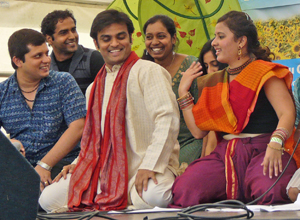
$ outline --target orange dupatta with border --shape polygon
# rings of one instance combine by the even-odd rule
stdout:
[[[127,208],[128,174],[128,169],[126,149],[125,118],[127,81],[131,68],[139,58],[134,51],[130,55],[120,69],[114,82],[107,108],[105,119],[104,132],[104,137],[102,137],[101,126],[102,102],[103,102],[106,72],[105,66],[102,67],[95,79],[90,95],[86,121],[81,143],[81,150],[79,155],[77,164],[70,180],[68,206],[71,211],[78,211],[87,209],[96,210],[119,210]],[[101,175],[100,182],[101,193],[97,195],[97,189],[99,176]]]
[[[249,64],[230,84],[230,94],[229,92],[228,73],[224,70],[199,78],[199,99],[197,103],[193,108],[193,112],[196,124],[201,130],[208,130],[219,131],[234,134],[239,134],[246,126],[249,120],[249,118],[255,107],[259,93],[265,82],[273,76],[284,79],[289,90],[290,89],[293,77],[292,73],[283,65],[260,60],[256,60]]]

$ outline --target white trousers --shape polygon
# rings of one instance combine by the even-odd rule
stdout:
[[[150,178],[148,182],[148,187],[147,191],[143,191],[142,199],[138,194],[134,185],[131,187],[129,195],[132,204],[127,205],[134,205],[129,208],[137,209],[141,209],[152,208],[156,206],[163,208],[167,207],[168,204],[172,202],[172,187],[175,177],[173,173],[168,169],[166,169],[164,174],[156,174],[156,178],[158,182],[157,186]],[[40,205],[47,213],[54,212],[64,212],[68,210],[67,204],[68,202],[68,195],[69,185],[71,174],[68,174],[66,180],[62,178],[59,182],[56,182],[50,185],[45,188],[40,196],[39,201]]]
[[[289,182],[286,188],[288,194],[288,192],[289,188],[294,187],[298,188],[300,191],[300,167],[294,174],[290,181]]]

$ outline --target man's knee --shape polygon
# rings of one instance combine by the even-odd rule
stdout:
[[[156,206],[161,207],[167,207],[170,202],[171,204],[172,200],[172,186],[174,182],[175,178],[174,174],[169,170],[167,169],[165,173],[163,174],[157,174],[156,177],[158,182],[157,186],[153,180],[149,180],[148,184],[148,188],[147,191],[143,191],[143,193],[142,197],[145,202],[150,205],[154,207]]]
[[[46,187],[41,194],[39,198],[39,203],[42,208],[48,213],[52,211],[54,209],[53,204],[54,203],[53,200],[53,192],[50,190],[48,190],[48,187]]]
[[[155,188],[149,189],[147,191],[143,191],[143,195],[142,197],[145,202],[150,205],[154,207],[157,206],[163,208],[167,207],[172,201],[172,192],[171,188],[166,189],[159,189],[159,187]]]
[[[56,182],[45,188],[40,196],[39,201],[40,206],[47,212],[56,212],[66,211],[68,195],[69,182],[70,180],[71,174],[68,174],[66,180],[62,178],[59,182]]]

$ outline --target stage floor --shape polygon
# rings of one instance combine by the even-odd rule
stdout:
[[[300,218],[300,211],[294,212],[296,211],[292,211],[290,212],[255,212],[253,217],[250,219],[256,219],[254,220],[263,219],[295,219],[299,220]],[[115,215],[110,215],[108,216],[119,220],[140,220],[147,219],[149,220],[157,218],[165,217],[176,216],[176,213],[151,213],[147,214],[131,214],[125,215],[127,214]],[[237,214],[241,214],[239,213],[228,213],[220,212],[216,213],[206,212],[199,212],[198,214],[202,216],[211,217],[212,219],[215,217],[220,217],[231,216]],[[103,219],[105,218],[95,217],[94,216],[93,220],[98,220]],[[149,218],[144,218],[147,216]]]
[[[104,215],[114,219],[121,220],[151,220],[157,218],[170,217],[174,217],[178,214],[175,212],[162,212],[158,213],[153,213],[131,214],[106,214]],[[266,219],[270,220],[275,219],[295,219],[299,220],[300,218],[300,211],[282,211],[278,212],[254,212],[254,216],[251,219],[255,220]],[[209,212],[205,211],[207,212],[198,212],[193,214],[208,217],[210,217],[210,219],[214,219],[218,217],[229,217],[234,215],[241,214],[241,212]],[[92,220],[101,220],[106,218],[98,217],[93,217]]]

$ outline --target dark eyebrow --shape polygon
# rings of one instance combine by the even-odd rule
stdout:
[[[110,37],[110,35],[101,35],[100,37],[101,39],[106,37]]]
[[[124,35],[125,34],[126,36],[127,32],[123,31],[125,32],[121,32],[117,34],[117,36]]]
[[[33,54],[33,58],[34,57],[38,55],[42,55],[43,53],[44,52],[40,52]]]
[[[38,55],[41,55],[45,53],[48,54],[49,52],[49,50],[45,51],[41,51],[36,53],[31,56],[34,57]]]
[[[126,34],[125,35],[128,33],[124,31],[122,32],[117,33],[117,37],[118,36]],[[100,38],[101,39],[108,37],[111,37],[111,35],[101,35]]]
[[[75,25],[70,28],[59,30],[60,31],[56,33],[58,33],[69,32],[67,31],[76,29],[76,25]]]
[[[63,29],[58,32],[59,33],[60,33],[68,31],[68,29]]]
[[[166,32],[159,32],[156,34],[166,34]],[[154,35],[151,33],[146,33],[146,35],[149,34]]]

